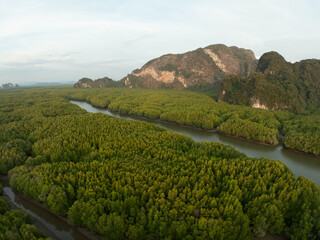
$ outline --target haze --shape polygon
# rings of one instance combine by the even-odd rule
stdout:
[[[127,1],[123,0],[115,1],[60,1],[38,0],[30,1],[0,0],[0,84],[10,82],[19,84],[29,82],[72,81],[76,82],[81,77],[97,78],[107,76],[117,80],[125,76],[133,70],[140,67],[149,60],[167,53],[180,53],[213,44],[222,43],[231,46],[236,46],[253,50],[257,57],[268,51],[277,51],[289,61],[293,62],[309,58],[320,58],[320,34],[318,30],[320,6],[317,0],[301,1],[174,1]]]

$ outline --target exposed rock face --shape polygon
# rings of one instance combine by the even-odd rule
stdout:
[[[120,86],[119,83],[119,82],[114,81],[111,79],[107,77],[105,77],[93,81],[92,79],[87,78],[83,78],[78,81],[73,87],[76,88],[98,88],[111,87],[115,87]]]
[[[276,109],[287,110],[298,113],[302,112],[307,107],[320,107],[320,60],[313,59],[300,61],[293,64],[285,60],[281,55],[276,52],[269,52],[262,55],[257,65],[257,72],[251,73],[249,77],[241,77],[234,75],[227,76],[221,83],[219,91],[219,99],[234,104],[239,104],[246,105],[258,108],[269,109]]]
[[[235,74],[244,77],[249,75],[256,67],[257,61],[252,51],[235,47],[228,47],[222,44],[218,44],[199,49],[182,54],[168,54],[152,60],[147,63],[140,69],[135,70],[125,78],[121,80],[126,87],[157,88],[172,88],[176,89],[191,88],[204,88],[217,86],[226,75]]]
[[[254,98],[252,98],[251,101],[252,101],[252,105],[250,105],[254,108],[267,109],[268,109],[265,105],[261,104],[259,100]]]
[[[78,81],[78,82],[73,85],[73,88],[92,88],[93,86],[93,80],[88,78],[83,78],[79,80]]]

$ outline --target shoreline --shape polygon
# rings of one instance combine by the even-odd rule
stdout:
[[[84,100],[83,101],[71,99],[70,100],[82,102],[85,102],[98,109],[111,111],[110,112],[112,113],[121,115],[126,116],[128,116],[139,119],[144,119],[149,121],[153,121],[167,123],[175,125],[198,130],[206,132],[219,133],[226,136],[240,139],[258,144],[273,147],[275,147],[280,145],[279,143],[277,144],[271,144],[264,142],[257,141],[252,139],[249,139],[244,137],[228,134],[224,133],[218,130],[218,128],[208,129],[201,128],[175,122],[164,120],[162,120],[159,118],[154,119],[143,116],[133,114],[129,114],[121,113],[118,111],[111,110],[110,108],[106,107],[101,107],[94,105],[91,103]]]
[[[9,184],[9,179],[8,175],[6,175],[0,174],[0,181],[6,181],[8,182],[8,186],[11,188],[14,193],[24,200],[27,201],[32,204],[59,218],[59,219],[63,221],[67,224],[75,228],[82,234],[89,239],[96,240],[102,240],[106,238],[102,235],[96,234],[90,231],[89,229],[81,227],[75,226],[69,224],[68,221],[67,217],[59,215],[53,212],[47,207],[41,203],[36,201],[33,199],[24,195],[24,194],[12,188]],[[274,236],[276,239],[283,240],[287,239],[282,232],[282,234],[275,234],[267,233],[265,237],[260,238],[256,237],[251,240],[256,240],[273,239]]]
[[[283,148],[292,152],[298,153],[301,154],[310,156],[318,158],[320,158],[320,155],[312,154],[314,153],[306,152],[302,151],[288,147],[284,144],[283,143]]]
[[[139,119],[144,119],[149,121],[162,122],[185,127],[202,131],[206,132],[219,133],[219,134],[234,138],[240,139],[246,141],[252,142],[261,145],[271,147],[275,147],[280,146],[284,149],[287,149],[291,151],[306,155],[312,156],[320,159],[320,155],[316,155],[311,153],[305,152],[290,148],[286,147],[282,140],[284,136],[282,134],[280,130],[279,133],[279,137],[280,135],[279,143],[277,144],[269,144],[265,142],[261,142],[251,139],[246,138],[239,136],[224,133],[220,131],[216,128],[210,129],[205,129],[192,126],[164,120],[159,119],[153,119],[143,116],[136,115],[132,114],[126,114],[115,111],[112,110],[107,107],[102,107],[96,106],[91,103],[86,101],[87,100],[77,100],[69,98],[68,97],[69,103],[71,99],[72,101],[85,102],[98,109],[111,111],[109,112],[116,114],[118,114],[124,116],[128,116]]]
[[[166,120],[162,120],[159,118],[149,118],[145,116],[143,116],[132,114],[127,113],[127,114],[119,112],[120,111],[115,111],[107,107],[102,107],[94,105],[91,103],[86,101],[82,101],[71,99],[70,100],[82,102],[85,102],[89,104],[93,107],[98,108],[96,109],[107,110],[111,112],[111,113],[127,116],[139,119],[139,118],[142,119],[150,121],[162,122],[185,127],[202,131],[207,132],[219,132],[217,128],[209,129],[202,128],[188,125],[170,121]]]
[[[218,131],[220,134],[230,137],[236,138],[247,141],[252,142],[257,144],[266,146],[273,147],[282,146],[278,143],[279,144],[271,144],[264,142],[257,141],[252,139],[245,138],[240,136],[233,135],[224,133],[220,131]],[[283,145],[282,145],[283,147],[285,146]]]
[[[10,186],[9,181],[10,180],[8,175],[6,175],[0,174],[0,182],[7,182],[8,187],[14,192],[14,194],[18,196],[25,201],[32,204],[45,211],[53,215],[58,218],[66,224],[70,226],[72,228],[74,228],[80,233],[89,239],[97,240],[101,240],[105,239],[103,235],[98,234],[94,233],[87,228],[74,225],[72,225],[68,222],[68,218],[65,216],[59,215],[50,210],[49,208],[42,203],[35,200],[29,197],[24,195],[23,193],[18,191],[12,187]],[[2,186],[5,187],[5,185]]]

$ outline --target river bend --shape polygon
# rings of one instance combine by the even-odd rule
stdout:
[[[269,158],[275,160],[279,160],[286,164],[293,172],[297,176],[304,176],[312,180],[320,186],[320,158],[305,154],[296,152],[286,149],[280,145],[275,147],[263,145],[245,140],[224,135],[217,132],[213,132],[202,130],[180,125],[173,123],[156,120],[153,120],[140,117],[130,116],[112,112],[106,109],[97,108],[86,102],[70,100],[70,102],[79,106],[89,112],[96,113],[104,113],[116,117],[129,120],[138,120],[150,122],[162,127],[170,131],[180,133],[189,136],[194,140],[198,142],[206,141],[209,142],[217,142],[232,146],[239,151],[245,153],[248,157],[265,158]]]

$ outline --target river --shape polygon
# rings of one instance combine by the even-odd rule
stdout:
[[[79,106],[89,112],[96,113],[104,113],[116,117],[129,120],[140,120],[150,122],[162,127],[170,131],[180,133],[189,136],[194,140],[198,142],[206,141],[209,142],[217,142],[232,146],[239,151],[245,153],[248,157],[265,158],[269,158],[275,160],[279,160],[286,164],[293,172],[297,176],[304,176],[312,180],[320,186],[320,158],[305,154],[291,151],[280,145],[275,147],[263,145],[237,138],[231,137],[215,132],[211,132],[180,125],[173,123],[165,122],[157,120],[152,120],[140,117],[130,116],[112,112],[106,109],[97,108],[86,102],[76,101],[71,100],[70,102]]]
[[[9,186],[8,179],[4,176],[0,176],[0,181],[3,186],[3,193],[10,205],[14,209],[19,209],[24,211],[28,213],[31,217],[32,224],[33,224],[43,233],[47,236],[54,240],[85,240],[92,239],[90,232],[88,236],[80,231],[75,227],[70,225],[63,219],[54,214],[49,210],[43,207],[31,200],[29,200],[22,195],[12,190]]]
[[[221,134],[193,128],[172,123],[119,114],[111,112],[106,109],[102,109],[96,108],[86,102],[74,101],[69,101],[74,104],[75,104],[89,112],[96,113],[104,113],[116,117],[129,120],[140,120],[150,122],[162,127],[170,131],[180,133],[189,136],[196,141],[200,142],[204,141],[213,142],[218,142],[229,145],[251,157],[263,157],[280,160],[286,164],[294,173],[297,177],[301,175],[311,179],[320,186],[320,159],[315,157],[290,151],[281,146],[273,147],[258,144],[240,139],[227,136]],[[85,234],[77,228],[69,225],[65,220],[52,213],[47,209],[42,207],[33,201],[31,201],[11,189],[6,178],[0,175],[0,181],[4,187],[4,193],[13,209],[20,209],[26,211],[32,218],[32,223],[37,226],[38,229],[52,239],[75,240],[83,240],[95,238],[98,239],[101,237],[89,233],[89,235]]]

